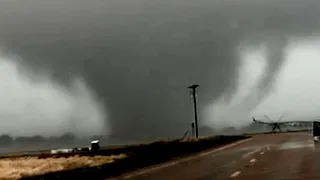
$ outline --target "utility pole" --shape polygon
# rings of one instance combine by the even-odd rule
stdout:
[[[194,123],[193,121],[191,125],[192,131],[192,137],[194,137]]]
[[[192,90],[192,94],[193,98],[194,108],[195,122],[196,138],[198,138],[198,120],[197,109],[196,94],[196,88],[200,86],[196,84],[188,87],[188,88]]]

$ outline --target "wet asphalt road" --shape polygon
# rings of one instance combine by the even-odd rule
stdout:
[[[249,140],[247,140],[230,145],[221,149],[215,149],[197,154],[186,158],[139,170],[113,179],[144,180],[207,180],[242,179],[240,180],[251,179],[267,180],[278,179],[320,179],[320,150],[320,146],[314,144],[312,134],[310,133],[287,133],[285,134],[280,134],[258,135]]]

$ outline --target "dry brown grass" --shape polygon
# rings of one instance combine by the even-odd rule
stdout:
[[[92,167],[93,166],[98,166],[106,163],[110,163],[117,159],[125,158],[127,155],[121,154],[122,155],[106,156],[96,156],[92,157],[86,156],[76,156],[65,158],[53,158],[39,159],[36,157],[11,158],[0,159],[0,180],[10,180],[19,179],[22,177],[29,176],[38,175],[50,172],[71,169],[88,166]]]
[[[188,137],[186,138],[181,140],[180,142],[195,142],[200,141],[200,138],[192,137]]]

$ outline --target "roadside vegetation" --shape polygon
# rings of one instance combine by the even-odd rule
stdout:
[[[34,176],[43,174],[51,172],[55,172],[65,170],[69,170],[78,168],[83,167],[91,167],[100,166],[100,165],[114,162],[117,159],[121,159],[126,157],[125,153],[120,155],[102,156],[76,156],[64,158],[63,157],[57,158],[50,158],[40,159],[36,157],[7,158],[0,159],[0,180],[12,180],[19,179],[23,177]]]

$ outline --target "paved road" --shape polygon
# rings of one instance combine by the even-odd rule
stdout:
[[[290,133],[286,134],[266,135],[259,135],[249,140],[231,145],[218,150],[216,149],[205,152],[183,159],[170,162],[124,175],[114,179],[143,180],[152,180],[210,180],[239,179],[243,180],[252,179],[266,180],[277,179],[320,179],[320,149],[315,146],[310,133]]]

